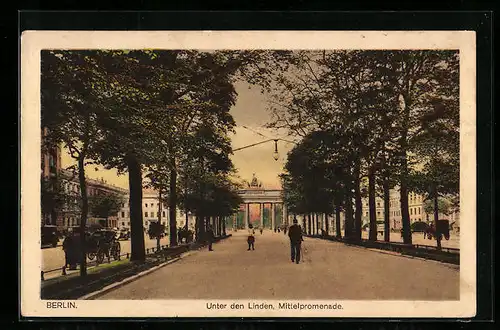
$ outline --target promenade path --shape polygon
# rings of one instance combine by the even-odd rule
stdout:
[[[372,250],[360,247],[348,246],[341,243],[309,238],[305,238],[303,245],[305,253],[303,262],[299,264],[291,263],[288,238],[282,233],[275,233],[268,230],[261,235],[256,233],[255,251],[247,251],[246,236],[245,231],[234,232],[233,236],[214,245],[214,251],[210,252],[204,249],[105,294],[97,299],[268,299],[404,300],[459,300],[459,267],[434,261],[405,257],[397,254]]]

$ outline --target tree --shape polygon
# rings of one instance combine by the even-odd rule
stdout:
[[[41,55],[42,60],[41,67],[42,74],[41,79],[41,99],[42,127],[48,128],[48,134],[45,138],[45,142],[49,145],[57,145],[62,142],[70,152],[70,156],[77,162],[81,201],[82,200],[80,226],[82,246],[85,246],[85,236],[88,208],[88,200],[85,173],[85,166],[96,145],[102,138],[102,131],[97,123],[100,108],[96,106],[99,96],[92,87],[91,65],[87,60],[91,51],[74,52],[70,51],[52,51],[44,50]],[[80,271],[81,276],[86,275],[86,252],[83,248],[81,252]]]
[[[438,200],[438,206],[437,210],[438,214],[440,214],[449,215],[451,208],[450,202],[445,198],[443,197],[439,197]],[[434,200],[426,200],[424,203],[424,212],[428,214],[434,214],[435,210]]]
[[[123,197],[117,194],[113,193],[100,193],[89,197],[89,205],[90,213],[95,217],[106,218],[106,224],[109,217],[117,215],[120,210],[123,203]]]
[[[277,72],[272,76],[274,87],[270,109],[274,117],[269,127],[287,128],[292,135],[303,137],[313,131],[344,130],[345,148],[348,154],[356,155],[347,166],[354,181],[347,183],[346,192],[353,195],[356,205],[354,227],[356,239],[360,236],[361,205],[360,179],[366,174],[369,178],[369,192],[371,208],[371,238],[375,239],[376,225],[373,204],[377,180],[377,172],[383,176],[385,194],[385,206],[387,212],[388,190],[396,178],[400,189],[401,210],[403,217],[403,234],[405,243],[411,243],[411,233],[409,225],[408,196],[410,173],[418,164],[419,154],[415,152],[415,139],[424,128],[421,124],[427,110],[436,98],[454,104],[458,99],[458,57],[455,51],[423,51],[311,51],[294,52],[288,57],[289,68]],[[351,210],[348,206],[345,214],[350,217]],[[388,225],[385,232],[388,240]]]
[[[459,168],[459,136],[458,101],[452,98],[446,101],[440,100],[433,100],[434,104],[425,115],[423,115],[421,120],[422,124],[419,133],[415,136],[413,141],[415,150],[421,155],[421,167],[412,171],[409,182],[412,189],[424,195],[427,199],[432,200],[432,208],[434,216],[434,224],[438,223],[440,210],[444,210],[448,213],[450,203],[440,200],[440,196],[457,196],[459,192],[459,181],[460,175]],[[438,234],[437,241],[437,246],[441,249],[441,238]],[[426,208],[430,207],[426,203]]]

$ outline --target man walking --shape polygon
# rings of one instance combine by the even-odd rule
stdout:
[[[254,230],[252,225],[250,223],[249,227],[247,240],[248,246],[248,251],[252,250],[256,250],[254,249],[255,235],[255,230]]]
[[[298,265],[300,261],[301,243],[303,240],[301,227],[298,225],[298,221],[295,216],[293,220],[293,224],[288,230],[288,235],[290,239],[291,249],[291,261],[297,263]]]

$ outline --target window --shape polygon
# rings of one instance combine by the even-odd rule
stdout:
[[[378,211],[377,214],[377,216],[380,216],[380,211]]]
[[[125,212],[122,211],[121,213],[121,217],[124,218],[125,216]]]
[[[145,217],[148,217],[148,212],[145,212]]]
[[[145,205],[146,209],[148,206],[148,204],[146,202]]]
[[[122,226],[125,226],[125,222],[122,222]]]
[[[124,204],[123,202],[122,207],[125,207],[125,203]]]
[[[418,208],[418,213],[420,216],[421,212],[421,208]]]
[[[380,202],[377,202],[377,207],[380,207]]]
[[[413,208],[410,208],[410,215],[413,215]]]
[[[165,211],[162,212],[163,217],[165,217]]]

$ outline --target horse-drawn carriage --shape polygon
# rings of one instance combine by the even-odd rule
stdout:
[[[87,256],[89,260],[93,260],[96,258],[97,263],[102,263],[105,257],[111,258],[112,256],[115,260],[119,260],[120,252],[121,248],[117,238],[117,232],[110,230],[98,230],[92,233],[87,233],[86,241],[86,248]]]
[[[424,234],[424,238],[428,238],[430,240],[435,239],[439,236],[440,238],[444,237],[447,240],[451,239],[450,238],[449,221],[447,220],[438,220],[437,225],[436,227],[433,223],[425,229]]]

